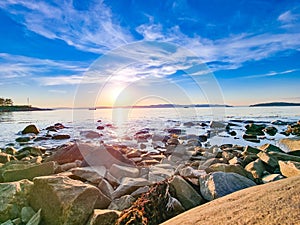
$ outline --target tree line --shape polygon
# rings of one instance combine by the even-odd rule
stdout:
[[[0,98],[0,106],[12,106],[13,104],[13,103],[12,99],[6,98]]]

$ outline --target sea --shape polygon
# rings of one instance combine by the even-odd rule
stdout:
[[[183,134],[187,135],[192,134],[199,135],[206,134],[211,127],[202,125],[205,124],[209,125],[210,121],[218,121],[226,123],[233,121],[237,125],[231,128],[236,131],[237,135],[234,138],[225,132],[218,132],[212,135],[206,144],[208,146],[225,144],[229,143],[232,144],[258,146],[267,143],[277,144],[278,140],[286,137],[279,132],[286,130],[286,125],[280,126],[272,125],[278,129],[278,133],[274,136],[267,136],[262,137],[259,143],[248,142],[242,138],[246,124],[252,121],[256,123],[271,125],[271,121],[280,120],[287,122],[296,122],[300,120],[300,107],[218,107],[196,108],[192,107],[186,108],[125,108],[103,109],[92,110],[84,109],[62,109],[47,111],[13,112],[0,112],[0,147],[3,148],[8,145],[14,145],[17,149],[22,148],[14,140],[21,136],[21,132],[28,124],[35,124],[41,131],[40,136],[45,135],[48,131],[44,129],[56,123],[61,123],[67,127],[58,131],[59,134],[69,134],[72,138],[65,140],[52,140],[52,139],[36,142],[32,141],[27,144],[32,145],[38,145],[48,148],[52,148],[74,140],[90,142],[97,142],[101,141],[110,144],[119,143],[137,147],[138,143],[134,139],[134,135],[137,131],[148,129],[150,133],[162,135],[166,134],[166,130],[172,128],[182,129]],[[104,135],[100,138],[88,140],[81,134],[88,131],[95,131]],[[145,143],[150,152],[152,147],[150,142]],[[104,130],[98,130],[97,126],[105,126]]]

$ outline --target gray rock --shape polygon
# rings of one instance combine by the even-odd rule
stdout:
[[[277,152],[269,152],[269,155],[278,159],[278,160],[287,161],[291,161],[300,162],[300,156],[289,155],[289,154]]]
[[[206,173],[217,172],[235,173],[236,173],[243,176],[253,180],[253,178],[252,174],[245,170],[242,166],[238,165],[230,165],[222,163],[218,163],[210,166],[209,168],[205,169]]]
[[[285,177],[299,176],[300,174],[300,164],[299,162],[287,161],[279,161],[280,171]]]
[[[120,215],[120,212],[115,210],[103,210],[95,209],[87,224],[85,225],[110,225],[115,224],[118,219]]]
[[[118,187],[112,194],[112,198],[114,199],[119,198],[124,195],[129,195],[140,187],[150,185],[150,182],[147,180],[143,178],[136,178],[124,177],[121,182],[121,183]]]
[[[100,194],[99,190],[93,186],[85,184],[79,181],[73,180],[67,177],[59,176],[45,176],[33,179],[34,184],[30,195],[29,202],[32,208],[37,211],[37,210],[42,209],[41,213],[42,215],[42,223],[45,225],[55,225],[59,224],[70,225],[81,225],[86,223],[94,208],[95,203]]]
[[[267,152],[273,152],[286,153],[283,151],[278,147],[271,144],[265,144],[261,146],[260,145],[260,150]]]
[[[4,222],[10,219],[14,219],[18,217],[22,208],[23,207],[27,205],[27,199],[32,188],[33,184],[33,183],[27,180],[23,180],[18,182],[4,183],[0,183],[0,223]]]
[[[29,221],[28,221],[26,225],[39,225],[41,220],[41,209],[39,209],[37,213],[33,215]]]
[[[30,164],[20,169],[6,169],[2,174],[3,179],[5,182],[18,181],[16,180],[27,179],[31,180],[34,178],[40,176],[44,176],[54,174],[55,168],[55,163],[53,162],[48,162],[46,163],[39,164],[35,165],[32,165]]]
[[[120,180],[124,177],[128,177],[137,178],[139,175],[139,169],[134,167],[124,166],[119,165],[115,164],[114,164],[110,167],[109,172],[109,173],[117,179]]]
[[[282,179],[284,179],[284,177],[280,174],[270,174],[268,175],[267,175],[262,178],[262,182],[265,183],[267,183],[275,181]]]
[[[135,198],[130,195],[125,195],[120,198],[116,199],[114,199],[108,207],[108,209],[122,211],[125,209],[129,208],[135,200]]]
[[[106,173],[106,169],[104,166],[101,166],[97,167],[87,167],[75,168],[70,171],[76,176],[81,178],[94,184],[99,184],[100,181],[105,177]]]
[[[194,178],[198,178],[202,175],[205,175],[206,173],[205,171],[201,170],[197,170],[189,166],[188,166],[186,167],[185,167],[181,169],[179,169],[179,174],[184,177]]]
[[[174,188],[176,193],[176,197],[184,208],[186,210],[188,210],[201,204],[204,203],[204,199],[187,183],[183,178],[179,176],[176,176],[171,180],[170,185]]]
[[[111,199],[112,199],[112,194],[114,191],[113,187],[112,186],[106,179],[103,179],[99,182],[98,187],[103,194],[104,194]]]
[[[27,206],[25,208],[24,206],[21,210],[21,219],[23,223],[27,223],[35,214],[36,213],[31,207]]]
[[[9,220],[3,223],[0,224],[2,225],[16,225],[11,221],[13,220]]]
[[[261,150],[250,146],[246,146],[244,149],[244,152],[243,150],[242,155],[257,154],[260,152],[261,152]]]
[[[202,176],[199,178],[200,186],[200,190],[202,195],[206,200],[210,201],[212,200],[226,195],[242,189],[256,185],[253,181],[245,177],[235,173],[215,172],[212,173],[207,175]]]
[[[264,171],[266,171],[266,169],[263,163],[260,159],[258,159],[248,164],[245,168],[245,170],[251,173],[254,179],[261,179],[263,176]]]

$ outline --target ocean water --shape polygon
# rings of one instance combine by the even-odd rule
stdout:
[[[252,120],[259,123],[269,123],[274,120],[281,120],[291,122],[297,122],[300,118],[300,107],[234,107],[230,108],[153,108],[147,109],[143,108],[123,109],[104,109],[90,110],[84,109],[70,110],[37,111],[31,112],[22,112],[0,113],[0,148],[10,143],[15,143],[15,139],[20,136],[20,132],[29,124],[34,124],[41,129],[41,135],[47,134],[45,128],[56,123],[63,123],[67,128],[59,131],[58,133],[71,135],[71,140],[50,140],[38,142],[32,142],[29,144],[51,147],[60,145],[68,141],[76,139],[84,140],[80,132],[84,131],[96,131],[104,135],[100,139],[107,143],[125,143],[129,145],[134,145],[137,143],[132,138],[135,133],[142,129],[149,128],[151,133],[160,134],[164,134],[166,128],[181,128],[185,134],[194,134],[198,135],[206,133],[209,127],[204,128],[198,125],[192,126],[185,126],[183,122],[204,122],[208,124],[213,120],[217,121],[244,120]],[[245,124],[242,122],[235,122],[238,126],[233,129],[238,133],[236,138],[231,137],[224,132],[217,134],[208,141],[210,145],[227,143],[257,146],[266,143],[276,143],[280,138],[284,138],[282,134],[277,134],[273,137],[266,136],[260,143],[251,143],[244,140],[241,137],[243,133]],[[114,127],[108,127],[100,131],[95,128],[100,125],[106,125],[111,123]],[[287,126],[276,126],[280,132],[285,130]],[[98,142],[99,138],[95,140],[86,140]],[[151,148],[150,142],[148,147]]]

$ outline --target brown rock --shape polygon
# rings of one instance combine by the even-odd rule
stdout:
[[[31,207],[36,211],[41,208],[42,220],[42,224],[47,225],[55,225],[59,224],[70,225],[81,225],[86,223],[93,211],[95,203],[99,195],[99,190],[95,187],[82,183],[82,182],[73,180],[67,177],[57,176],[45,176],[33,179],[34,185],[29,199]]]
[[[287,161],[279,161],[280,170],[283,176],[284,175],[286,177],[299,176],[300,174],[300,164],[299,162]]]
[[[35,125],[31,124],[32,125],[28,125],[27,128],[26,126],[22,132],[22,134],[26,134],[31,133],[38,134],[39,132],[39,130]]]
[[[85,225],[112,225],[116,223],[117,219],[118,219],[121,212],[114,210],[103,210],[95,209],[87,224]]]

